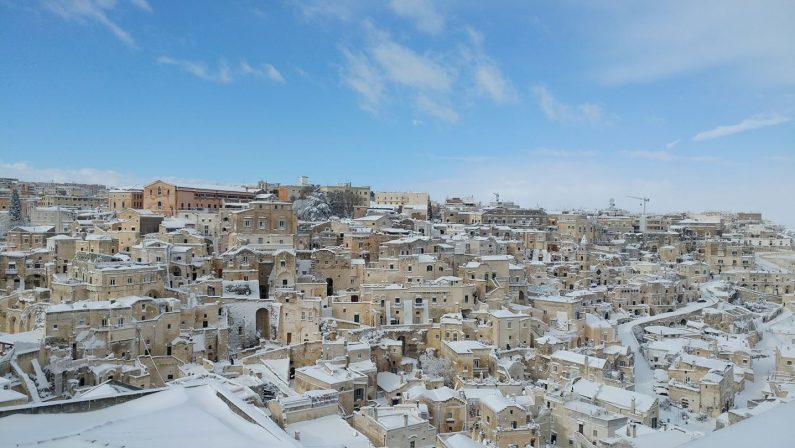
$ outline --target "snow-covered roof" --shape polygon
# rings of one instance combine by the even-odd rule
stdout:
[[[368,438],[361,433],[350,426],[351,425],[338,415],[334,414],[314,419],[289,424],[285,426],[285,431],[292,437],[300,439],[300,443],[306,447],[335,447],[358,448],[368,448],[372,446]]]
[[[169,446],[189,446],[193,448],[216,448],[222,446],[249,447],[253,448],[265,446],[298,448],[302,446],[259,410],[237,398],[223,386],[206,384],[193,387],[178,385],[123,403],[101,409],[85,412],[49,414],[15,414],[0,419],[0,432],[4,443],[13,446],[21,445],[58,446],[62,447],[95,445],[100,446],[124,446],[130,448],[153,448]],[[227,402],[231,402],[237,409],[233,409]],[[241,418],[240,412],[245,414],[246,418]],[[136,433],[141,437],[129,437]]]
[[[627,390],[613,386],[605,385],[582,379],[573,384],[573,390],[581,396],[593,400],[602,401],[625,409],[630,410],[634,407],[637,411],[644,412],[648,412],[657,402],[657,398],[641,393]]]
[[[559,350],[552,354],[551,359],[564,361],[585,366],[587,361],[587,366],[591,368],[602,369],[605,367],[606,361],[605,359],[592,356],[588,356],[566,350]]]

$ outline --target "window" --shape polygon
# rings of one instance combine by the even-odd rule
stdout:
[[[111,286],[115,286],[116,284],[116,279],[114,278],[110,278],[110,284]]]
[[[251,220],[249,218],[245,218],[247,219],[244,219],[244,227],[249,228],[247,227],[251,227]]]
[[[127,277],[127,284],[132,284],[133,282],[133,278],[131,277]]]
[[[107,327],[108,325],[108,319],[106,318],[102,318],[101,321],[101,326],[103,327]]]

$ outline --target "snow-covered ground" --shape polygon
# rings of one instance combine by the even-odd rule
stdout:
[[[635,391],[650,395],[654,395],[653,389],[654,385],[653,371],[640,351],[640,345],[635,336],[633,330],[636,326],[656,321],[674,316],[684,315],[716,304],[719,300],[713,292],[713,288],[720,284],[720,282],[711,282],[701,286],[701,298],[705,302],[693,302],[683,307],[672,312],[659,314],[652,316],[647,316],[619,325],[618,330],[618,337],[622,344],[631,348],[635,355],[634,377],[635,385]]]
[[[654,372],[641,352],[639,343],[633,331],[636,326],[653,322],[675,316],[685,315],[701,309],[715,305],[720,299],[714,289],[722,283],[717,281],[704,284],[700,288],[702,302],[696,301],[672,312],[659,314],[654,316],[648,316],[622,324],[618,328],[618,336],[623,345],[630,347],[635,354],[634,376],[635,384],[635,391],[652,396],[656,395],[654,391]],[[707,433],[715,430],[717,420],[708,418],[702,421],[698,421],[693,414],[687,413],[672,405],[670,407],[660,406],[660,424],[676,425],[688,430]],[[659,395],[660,402],[667,398]]]

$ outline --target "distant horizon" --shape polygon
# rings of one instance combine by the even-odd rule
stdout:
[[[142,180],[125,185],[111,185],[100,182],[85,182],[77,180],[47,180],[25,179],[12,176],[1,176],[14,178],[21,182],[94,184],[104,186],[109,189],[118,189],[143,187],[158,180],[176,184],[201,185],[221,187],[235,187],[252,186],[261,181],[283,185],[298,185],[298,182],[282,181],[271,179],[258,179],[254,181],[242,182],[187,179],[164,176],[153,178],[147,181]],[[642,214],[642,207],[637,199],[617,197],[607,198],[605,204],[588,206],[548,206],[541,202],[531,204],[515,200],[500,195],[500,203],[512,203],[525,208],[541,208],[548,212],[561,211],[588,211],[607,210],[609,206],[609,200],[614,199],[616,203],[615,209],[624,210],[634,215]],[[682,213],[686,214],[735,213],[745,212],[754,213],[762,213],[762,219],[790,228],[795,229],[795,224],[782,222],[768,216],[764,211],[751,208],[740,209],[730,208],[720,209],[716,208],[690,209],[686,208],[658,210],[653,207],[654,199],[650,198],[647,208],[647,214],[652,215]],[[483,193],[471,192],[448,195],[439,195],[429,191],[406,189],[388,189],[374,188],[374,184],[363,183],[351,183],[355,186],[369,186],[373,192],[385,191],[404,192],[427,192],[432,202],[441,203],[450,198],[466,198],[470,197],[482,204],[495,203],[493,193]],[[314,182],[310,176],[307,176],[311,185],[334,185],[350,182],[346,180],[333,181],[326,183]]]
[[[795,34],[795,2],[783,0],[738,0],[672,1],[640,6],[633,2],[498,2],[389,0],[385,2],[302,0],[260,3],[242,0],[230,4],[198,0],[190,6],[145,1],[7,0],[0,3],[0,51],[5,65],[0,77],[0,176],[46,179],[82,179],[114,186],[157,177],[216,180],[227,183],[242,179],[311,177],[316,182],[374,183],[379,190],[424,190],[439,196],[471,193],[486,199],[493,191],[522,205],[553,204],[557,207],[598,207],[612,197],[624,205],[626,195],[651,197],[651,209],[757,209],[773,220],[795,227],[795,180]]]

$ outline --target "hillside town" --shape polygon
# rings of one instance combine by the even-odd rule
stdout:
[[[562,210],[524,207],[496,195],[489,203],[466,197],[432,197],[428,192],[384,192],[346,182],[321,186],[302,176],[293,184],[262,181],[246,185],[194,184],[163,180],[128,187],[0,179],[0,446],[96,446],[157,447],[161,446],[467,448],[524,448],[528,447],[629,448],[738,446],[730,441],[767,431],[765,446],[791,446],[795,399],[795,232],[751,210],[656,213],[653,198],[605,199],[604,209]]]

